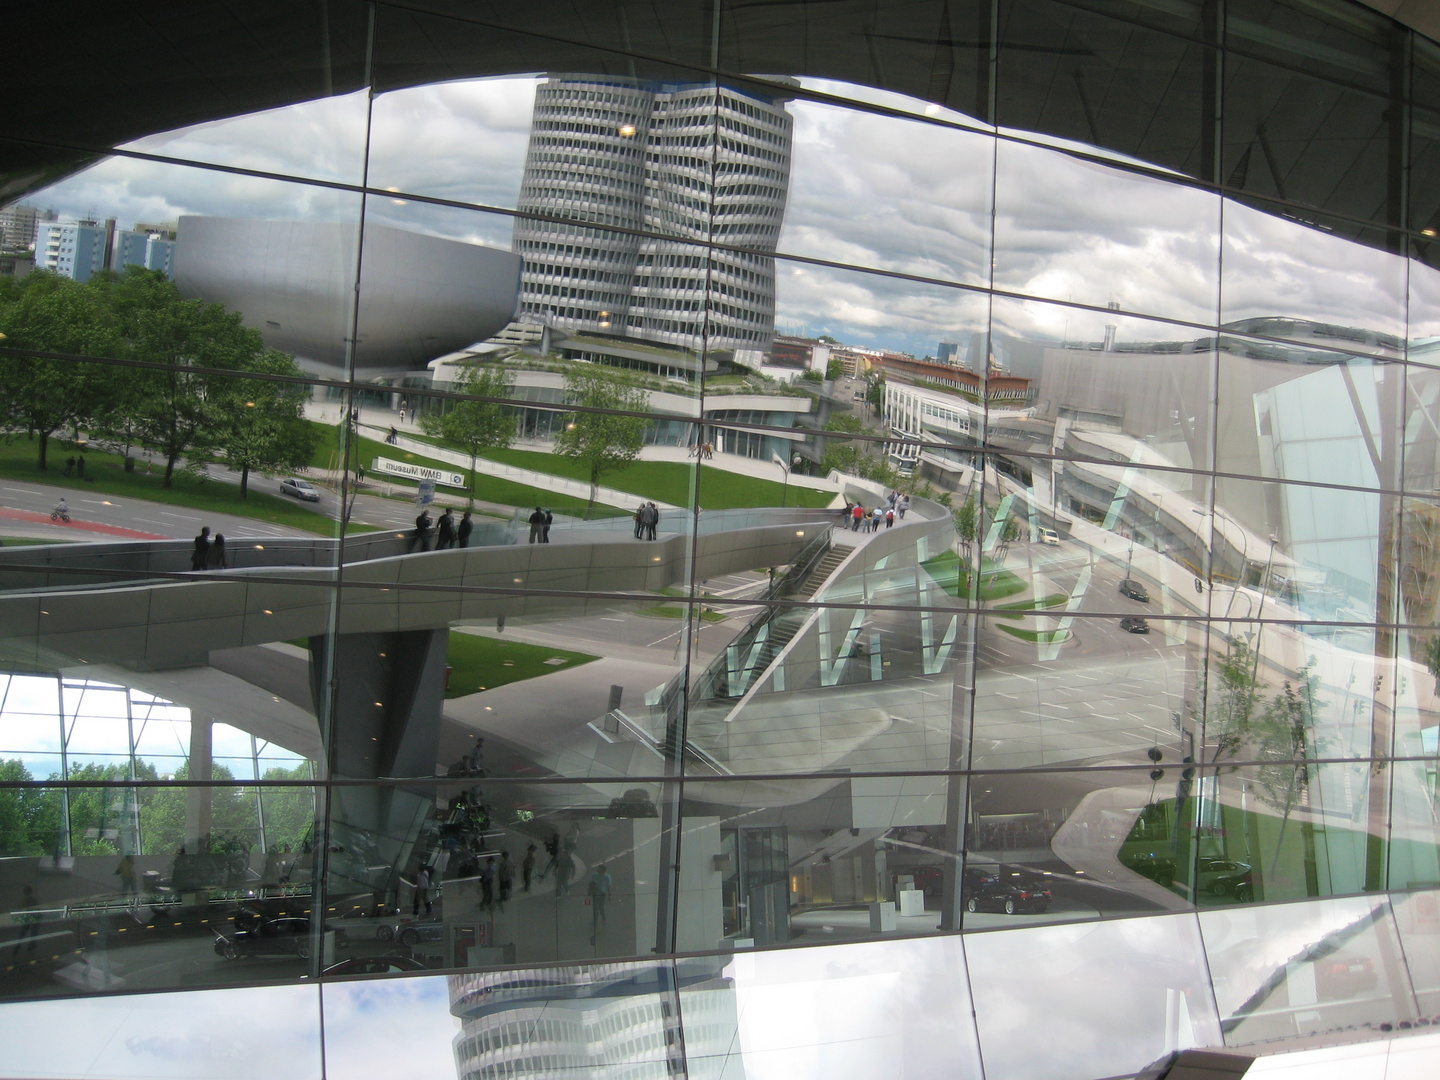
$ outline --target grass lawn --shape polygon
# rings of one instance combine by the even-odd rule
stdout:
[[[1024,629],[1001,624],[997,627],[1001,630],[1025,641],[1050,644],[1063,642],[1069,640],[1072,635],[1069,630],[1052,630],[1044,631]]]
[[[927,572],[946,592],[958,599],[968,599],[971,594],[971,570],[961,565],[959,557],[955,552],[948,550],[922,563]],[[1024,592],[1028,587],[1024,580],[1009,570],[991,568],[982,572],[979,596],[981,602],[990,602]]]
[[[995,611],[1023,611],[1037,609],[1045,609],[1065,606],[1070,598],[1068,594],[1062,593],[1053,593],[1037,600],[1025,600],[995,605]]]
[[[586,501],[502,478],[485,475],[483,461],[476,477],[475,498],[481,501],[516,507],[546,506],[554,511],[578,516],[585,509]],[[358,460],[369,470],[377,455],[429,468],[468,473],[468,467],[430,458],[363,436],[357,448]],[[324,427],[321,446],[312,458],[312,467],[329,469],[334,455],[334,428]],[[418,486],[401,478],[373,472],[368,478],[378,481],[382,480],[400,487],[413,489]],[[537,455],[547,461],[556,460],[546,455]],[[547,468],[540,471],[553,473],[557,470]],[[440,489],[455,494],[456,489]]]
[[[62,544],[76,542],[65,539],[43,539],[31,537],[6,536],[0,536],[0,546],[8,547],[17,546],[36,546]]]
[[[139,498],[158,503],[261,520],[324,536],[333,536],[339,531],[335,521],[297,505],[294,501],[256,489],[273,487],[272,482],[252,473],[248,498],[241,499],[238,485],[201,479],[177,469],[171,488],[163,488],[163,468],[158,466],[147,474],[144,463],[137,461],[135,473],[125,473],[122,458],[87,446],[84,452],[87,478],[64,477],[64,460],[75,452],[73,444],[52,438],[48,449],[49,470],[41,471],[37,464],[38,448],[33,441],[18,437],[0,444],[0,477],[63,488]],[[350,533],[374,531],[372,526],[351,523]]]
[[[450,635],[447,660],[452,669],[445,697],[454,698],[582,665],[598,659],[592,655],[514,641],[503,641],[467,633],[452,631]]]
[[[694,466],[680,462],[639,461],[601,478],[601,485],[679,506],[690,505]],[[780,505],[785,488],[781,482],[750,476],[702,465],[699,480],[699,501],[702,508],[715,510]],[[536,451],[513,450],[489,451],[486,456],[503,463],[587,482],[588,473],[584,464],[575,459]],[[825,507],[834,497],[835,493],[791,485],[786,496],[788,506]],[[756,469],[770,468],[777,472],[779,468],[756,461]]]

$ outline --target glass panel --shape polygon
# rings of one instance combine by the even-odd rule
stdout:
[[[1422,1016],[1433,1017],[1440,1013],[1440,939],[1440,908],[1437,904],[1440,894],[1432,890],[1392,896],[1394,917],[1405,959],[1417,998],[1418,1007]]]
[[[1346,623],[1390,622],[1394,617],[1394,546],[1399,500],[1384,492],[1217,477],[1212,550],[1212,615],[1227,618],[1273,618],[1302,622],[1310,619]],[[1320,636],[1330,632],[1322,626],[1305,631]]]
[[[793,163],[789,171],[789,202],[780,202],[785,216],[778,249],[785,253],[935,279],[982,285],[988,283],[992,145],[988,136],[956,127],[808,100],[802,97],[786,104],[794,125]],[[717,222],[723,228],[727,213],[738,207],[756,214],[772,196],[767,188],[722,166],[717,189]],[[716,242],[775,250],[774,238],[766,245],[719,231]],[[900,101],[895,105],[912,113],[940,111],[919,101]],[[859,89],[844,84],[819,84],[816,88],[843,95]],[[742,114],[731,122],[754,127],[754,118]]]
[[[1264,906],[1200,913],[1201,928],[1226,1044],[1240,1046],[1299,1036],[1317,1035],[1415,1018],[1416,1005],[1386,898],[1356,897],[1270,907]]]
[[[1303,750],[1290,748],[1291,734],[1270,721],[1256,726],[1254,757],[1261,762],[1202,772],[1197,782],[1197,819],[1201,822],[1198,846],[1197,899],[1202,906],[1259,901],[1270,902],[1384,889],[1386,875],[1385,816],[1390,784],[1390,768],[1363,761],[1318,763],[1303,760]],[[1338,746],[1330,751],[1337,756],[1348,756]]]
[[[998,49],[997,106],[1000,125],[1105,147],[1145,162],[1208,178],[1214,166],[1207,145],[1214,122],[1213,108],[1205,100],[1207,73],[1213,86],[1214,51],[1196,43],[1049,0],[1012,0],[1001,6]]]
[[[1407,323],[1409,331],[1407,358],[1414,363],[1432,367],[1440,365],[1440,269],[1436,268],[1440,260],[1440,250],[1433,241],[1415,238],[1411,242],[1411,257],[1408,263],[1409,307]],[[1440,219],[1435,226],[1440,231]]]
[[[78,1077],[94,1072],[119,1078],[154,1078],[242,1080],[262,1074],[282,1080],[316,1080],[324,1075],[317,987],[298,985],[97,997],[82,1001],[35,1001],[0,1005],[0,1031],[6,1044],[7,1071],[35,1077]],[[250,1038],[235,1030],[237,1016],[266,1033],[263,1039]]]
[[[1403,190],[1399,154],[1404,132],[1404,110],[1390,110],[1385,96],[1351,90],[1339,84],[1309,75],[1315,65],[1308,59],[1301,68],[1274,66],[1231,51],[1225,64],[1223,155],[1220,179],[1230,187],[1302,203],[1362,220],[1399,223],[1401,215],[1400,195]],[[1310,46],[1291,35],[1269,35],[1271,41],[1288,40],[1309,52]],[[1388,80],[1393,75],[1384,67],[1374,69]]]
[[[959,928],[955,915],[942,915],[942,899],[954,882],[966,782],[960,776],[914,775],[772,781],[721,778],[685,782],[677,948],[687,951],[843,942],[886,937],[928,935]]]
[[[137,760],[133,766],[69,765],[70,786],[11,787],[0,795],[24,824],[8,840],[0,887],[14,905],[3,939],[11,960],[0,972],[0,997],[39,997],[124,989],[130,991],[291,979],[310,973],[317,946],[309,918],[316,832],[315,792],[307,776],[267,769],[267,780],[301,780],[299,784],[256,786],[158,784],[153,763]],[[207,777],[186,764],[164,780],[227,779],[229,770],[217,763]],[[151,783],[104,785],[133,778]]]
[[[1104,755],[1103,761],[1137,760],[1150,767],[1124,771],[1094,768],[1058,773],[979,774],[972,782],[961,900],[966,930],[1001,929],[1021,924],[1191,909],[1196,820],[1191,796],[1193,769],[1187,765],[1190,740],[1168,723],[1165,728],[1135,722],[1125,744],[1086,748],[1069,756],[1080,765]],[[1041,742],[1063,745],[1077,738],[1064,720],[1041,726]]]
[[[1054,299],[1212,324],[1217,318],[1219,296],[1220,199],[1213,193],[1082,160],[1042,146],[1001,139],[997,145],[994,284],[998,288]],[[1097,331],[1103,319],[1090,313],[1066,312],[1070,322],[1061,347],[1069,348],[1071,341],[1086,341],[1087,322]],[[1140,327],[1125,327],[1118,335],[1107,327],[1103,340],[1106,351],[1144,352],[1134,342]],[[1174,329],[1158,336],[1197,336],[1193,330]]]
[[[1355,356],[1225,335],[1220,340],[1217,470],[1286,480],[1368,488],[1397,486],[1400,468],[1399,433],[1404,371],[1401,365]]]
[[[804,5],[779,7],[728,2],[722,9],[717,63],[724,71],[765,72],[835,78],[864,85],[855,91],[860,100],[873,101],[877,92],[935,103],[973,117],[985,118],[989,111],[990,75],[991,6],[981,0],[963,0],[945,5],[820,12]]]
[[[1349,5],[1327,0],[1312,3],[1270,2],[1263,0],[1239,0],[1226,5],[1226,42],[1231,48],[1382,94],[1394,90],[1390,66],[1399,62],[1391,51],[1395,47],[1396,29],[1378,12],[1351,9]]]
[[[879,942],[736,956],[725,964],[723,979],[692,989],[682,984],[680,995],[690,1076],[868,1078],[895,1070],[920,1079],[980,1076],[980,1065],[961,944],[955,937],[919,942]],[[724,1014],[719,996],[726,989],[734,996],[731,1012]]]
[[[1206,469],[1211,467],[1215,365],[1214,340],[1190,328],[1042,303],[997,299],[994,306],[991,342],[992,356],[987,383],[988,427],[992,440],[1012,450],[1109,461],[1126,460],[1136,466]]]
[[[993,1080],[1045,1080],[1079,1076],[1096,1077],[1135,1073],[1173,1050],[1219,1043],[1220,1034],[1202,958],[1200,935],[1192,915],[1106,922],[1081,926],[1030,927],[1022,931],[970,935],[964,940],[986,1072]],[[1015,978],[1019,971],[1044,972],[1044,978]],[[1042,1027],[1049,1034],[1041,1040],[1032,1035]]]
[[[668,878],[660,873],[664,850],[673,842],[661,816],[664,784],[623,779],[577,783],[488,781],[476,775],[467,783],[347,786],[332,793],[327,890],[327,959],[404,955],[430,968],[481,967],[643,955],[668,950],[669,924],[656,914],[674,902]]]
[[[381,1071],[395,1076],[409,1071],[445,1078],[458,1070],[453,1041],[461,1029],[460,1020],[451,1013],[448,979],[438,976],[419,976],[399,979],[325,982],[321,990],[326,1038],[325,1063],[327,1077],[364,1079]],[[381,957],[341,961],[332,973],[337,978],[348,975],[373,975],[410,970],[403,957]],[[385,1024],[375,1023],[377,1009],[386,1016]]]
[[[1406,371],[1406,392],[1403,423],[1404,466],[1401,486],[1407,491],[1430,494],[1440,487],[1440,374],[1427,367],[1409,365]]]
[[[1322,347],[1337,346],[1383,358],[1398,358],[1405,326],[1406,262],[1393,251],[1394,241],[1388,233],[1259,201],[1244,203],[1228,198],[1223,205],[1224,238],[1221,285],[1221,322],[1228,330]]]

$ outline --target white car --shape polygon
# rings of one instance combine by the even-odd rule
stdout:
[[[280,494],[289,495],[304,501],[320,502],[320,493],[318,489],[306,481],[294,477],[283,480],[280,486]]]
[[[1049,545],[1059,545],[1060,539],[1056,530],[1042,527],[1038,529],[1038,538],[1041,543]]]

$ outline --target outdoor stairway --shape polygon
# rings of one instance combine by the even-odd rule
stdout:
[[[853,548],[836,546],[827,551],[795,593],[792,599],[807,600],[826,582],[843,560],[851,554]]]

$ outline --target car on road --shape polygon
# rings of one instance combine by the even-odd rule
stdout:
[[[1137,634],[1148,634],[1150,630],[1149,624],[1143,617],[1133,616],[1123,618],[1120,622],[1120,627],[1127,632]]]
[[[1148,592],[1141,583],[1132,579],[1126,578],[1119,583],[1119,591],[1122,595],[1142,603],[1148,603],[1150,598]]]
[[[965,866],[962,877],[962,900],[967,912],[994,911],[1011,915],[1019,913],[1043,913],[1048,909],[1052,898],[1050,889],[1042,878],[1020,867],[1011,865],[977,866],[972,864]]]
[[[280,494],[289,495],[303,501],[320,502],[320,491],[307,481],[292,477],[282,481],[280,487]]]
[[[1378,977],[1373,959],[1343,950],[1337,950],[1313,962],[1316,995],[1322,1000],[1332,1001],[1355,998],[1378,988]]]
[[[1058,532],[1052,528],[1041,527],[1038,531],[1039,538],[1042,543],[1048,545],[1060,545],[1060,538]]]
[[[329,976],[338,975],[371,975],[426,970],[426,965],[412,958],[396,955],[386,955],[375,957],[355,957],[335,963],[324,969],[322,974]]]
[[[1217,896],[1232,896],[1241,901],[1253,900],[1253,879],[1251,866],[1244,862],[1212,858],[1201,858],[1197,863],[1197,891],[1210,893]]]
[[[310,922],[308,918],[296,917],[266,918],[258,917],[242,921],[237,919],[237,927],[229,937],[219,933],[213,948],[217,954],[228,960],[261,955],[284,955],[308,959],[311,954]]]

